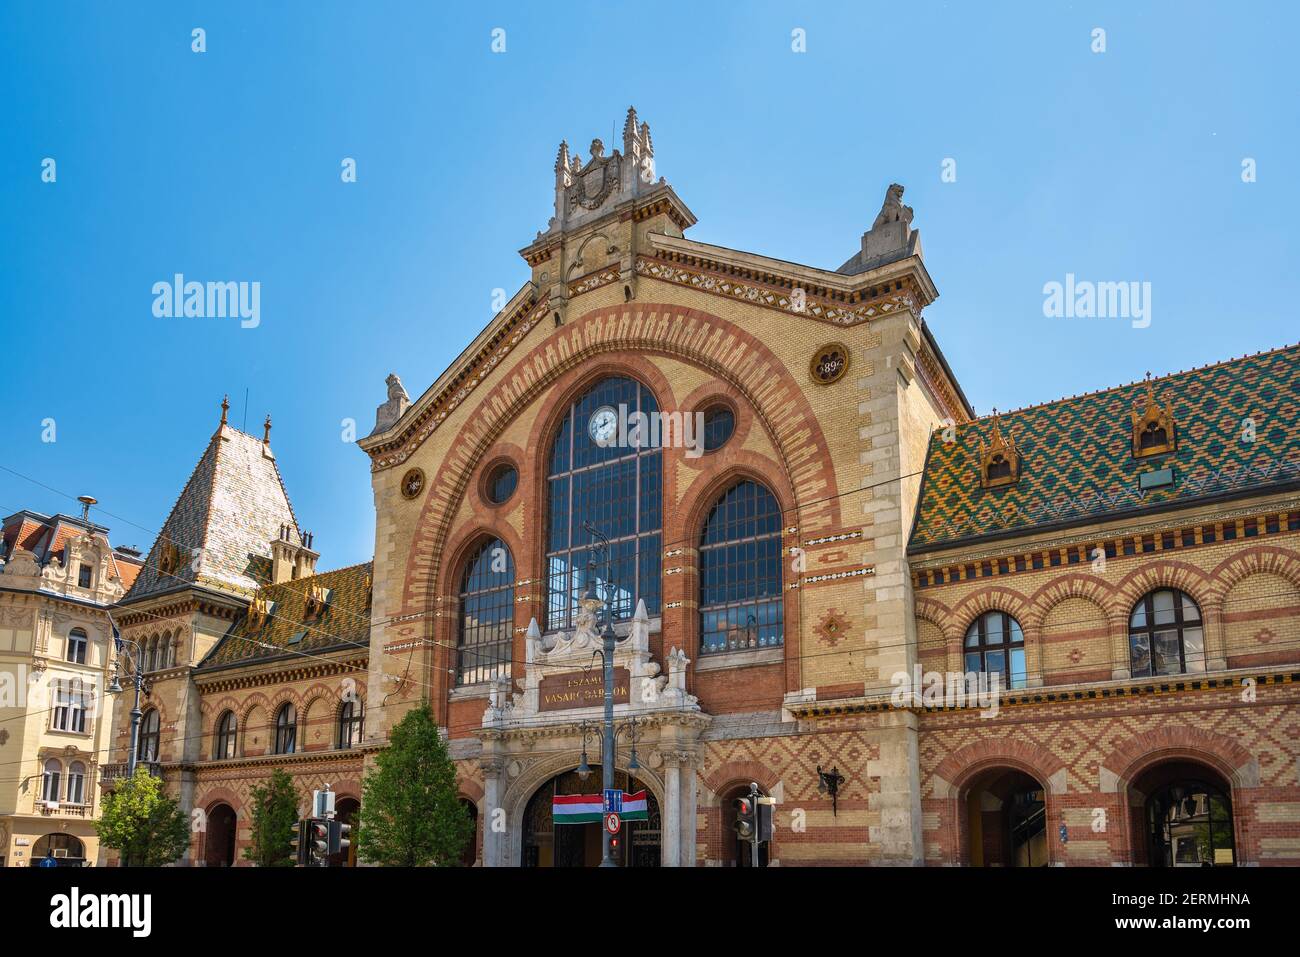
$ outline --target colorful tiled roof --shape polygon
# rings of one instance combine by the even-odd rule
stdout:
[[[261,622],[251,622],[247,615],[240,617],[217,645],[199,665],[199,670],[235,665],[298,652],[310,654],[346,647],[369,648],[371,562],[367,562],[261,588],[256,596],[268,603],[267,614]],[[320,616],[308,622],[306,614],[309,593],[315,585],[328,591],[327,605]]]
[[[281,525],[288,525],[292,543],[300,544],[298,526],[273,455],[264,441],[223,424],[217,430],[172,509],[139,574],[122,603],[135,601],[189,583],[250,596],[267,580],[271,540],[278,538]],[[169,546],[176,548],[180,561],[174,570],[163,572],[165,552]]]
[[[1147,383],[1141,382],[1002,414],[996,418],[1003,435],[1014,439],[1022,457],[1019,481],[1000,488],[983,489],[980,479],[980,446],[992,442],[995,418],[987,417],[956,427],[955,441],[945,442],[942,430],[932,435],[908,552],[927,551],[972,539],[1026,532],[1040,527],[1092,522],[1120,513],[1183,505],[1208,498],[1270,492],[1300,481],[1300,344],[1152,380],[1150,384],[1157,402],[1172,406],[1178,444],[1174,452],[1142,458],[1133,456],[1130,413],[1146,407]],[[1140,491],[1138,474],[1172,466],[1176,482],[1170,487]],[[1243,441],[1250,419],[1253,423],[1254,441]]]

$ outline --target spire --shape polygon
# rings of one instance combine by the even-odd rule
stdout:
[[[569,149],[566,140],[562,140],[558,150],[555,166],[555,171],[558,175],[569,170],[570,160]]]

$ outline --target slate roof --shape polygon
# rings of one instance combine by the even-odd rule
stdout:
[[[1142,458],[1132,456],[1130,411],[1146,408],[1146,383],[1140,382],[999,415],[1002,434],[1013,436],[1022,456],[1020,479],[1014,485],[985,490],[980,484],[979,443],[992,441],[993,417],[985,417],[957,427],[956,440],[945,444],[941,430],[931,437],[909,552],[916,553],[971,540],[1027,532],[1038,528],[1094,522],[1126,512],[1153,511],[1208,499],[1269,493],[1300,484],[1300,344],[1151,380],[1157,402],[1172,405],[1178,445],[1172,453]],[[1140,491],[1138,473],[1172,466],[1176,482],[1169,488]],[[1254,419],[1255,442],[1242,442],[1243,419]]]
[[[273,585],[262,586],[257,595],[270,603],[268,616],[259,624],[251,627],[247,614],[238,618],[222,639],[198,666],[199,671],[242,664],[294,653],[318,654],[323,651],[349,647],[369,648],[371,562],[367,562]],[[313,621],[305,622],[307,595],[312,586],[322,586],[330,591],[326,611]]]
[[[213,436],[170,513],[139,574],[122,603],[128,603],[191,584],[242,595],[252,595],[268,579],[271,540],[278,538],[281,525],[289,525],[291,541],[300,545],[299,529],[272,451],[263,440],[222,424]],[[178,547],[181,559],[179,568],[169,575],[159,570],[164,548],[169,542]],[[194,548],[201,549],[196,564]]]

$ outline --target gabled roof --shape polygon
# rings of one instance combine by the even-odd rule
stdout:
[[[344,647],[369,648],[370,596],[372,563],[368,562],[260,588],[256,597],[266,601],[267,613],[263,621],[252,623],[247,615],[241,616],[198,667],[200,671],[299,653],[315,654]],[[328,597],[326,608],[318,617],[308,621],[306,614],[308,596],[315,587],[324,588]]]
[[[170,513],[139,574],[122,603],[128,603],[189,585],[198,585],[244,596],[253,594],[267,580],[271,541],[279,537],[281,526],[288,525],[292,544],[301,544],[297,523],[269,443],[222,423],[213,436]],[[169,546],[176,548],[180,560],[176,570],[164,574],[160,565]]]
[[[1157,402],[1171,407],[1178,442],[1174,452],[1137,459],[1133,454],[1130,413],[1146,408],[1148,383],[1141,382],[1001,414],[996,421],[1003,435],[1014,441],[1021,455],[1020,478],[1012,485],[987,490],[980,485],[980,443],[991,443],[996,422],[991,416],[957,426],[955,440],[947,443],[940,429],[931,438],[909,551],[915,553],[988,537],[1003,537],[1045,527],[1090,523],[1130,512],[1148,512],[1214,498],[1269,493],[1300,484],[1300,344],[1152,380],[1150,386]],[[1172,467],[1175,480],[1171,486],[1143,491],[1139,487],[1139,473]],[[1242,441],[1247,418],[1253,421],[1254,441]]]

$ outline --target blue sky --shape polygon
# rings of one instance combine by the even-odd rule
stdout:
[[[651,124],[658,168],[700,219],[691,238],[832,269],[854,253],[890,182],[904,183],[941,297],[925,315],[976,410],[1013,408],[1296,341],[1299,87],[1293,43],[1300,21],[1293,4],[697,3],[435,4],[431,3],[7,3],[0,11],[0,355],[0,510],[76,511],[75,494],[96,494],[115,543],[149,546],[216,425],[222,394],[230,393],[233,423],[255,432],[270,411],[274,444],[296,512],[330,568],[371,557],[373,506],[366,456],[340,437],[347,417],[368,433],[391,370],[418,396],[490,318],[493,289],[513,294],[529,275],[517,252],[552,215],[554,153],[562,137],[582,153],[595,135],[614,145],[629,103]],[[261,325],[248,330],[232,319],[155,318],[151,286],[179,272],[193,279],[261,282]],[[1087,280],[1151,282],[1151,322],[1045,318],[1043,285],[1070,273]],[[342,158],[356,159],[358,182],[340,182]],[[206,30],[207,53],[191,52],[192,28]],[[806,30],[807,53],[791,52],[793,29]],[[491,30],[505,29],[506,53],[491,52]],[[1242,183],[1242,159],[1256,160],[1257,182]],[[44,158],[56,160],[56,182],[41,182]],[[956,182],[940,181],[946,158],[956,160]],[[1106,52],[1091,52],[1096,27],[1105,29]],[[42,442],[44,419],[55,419],[56,442]]]

